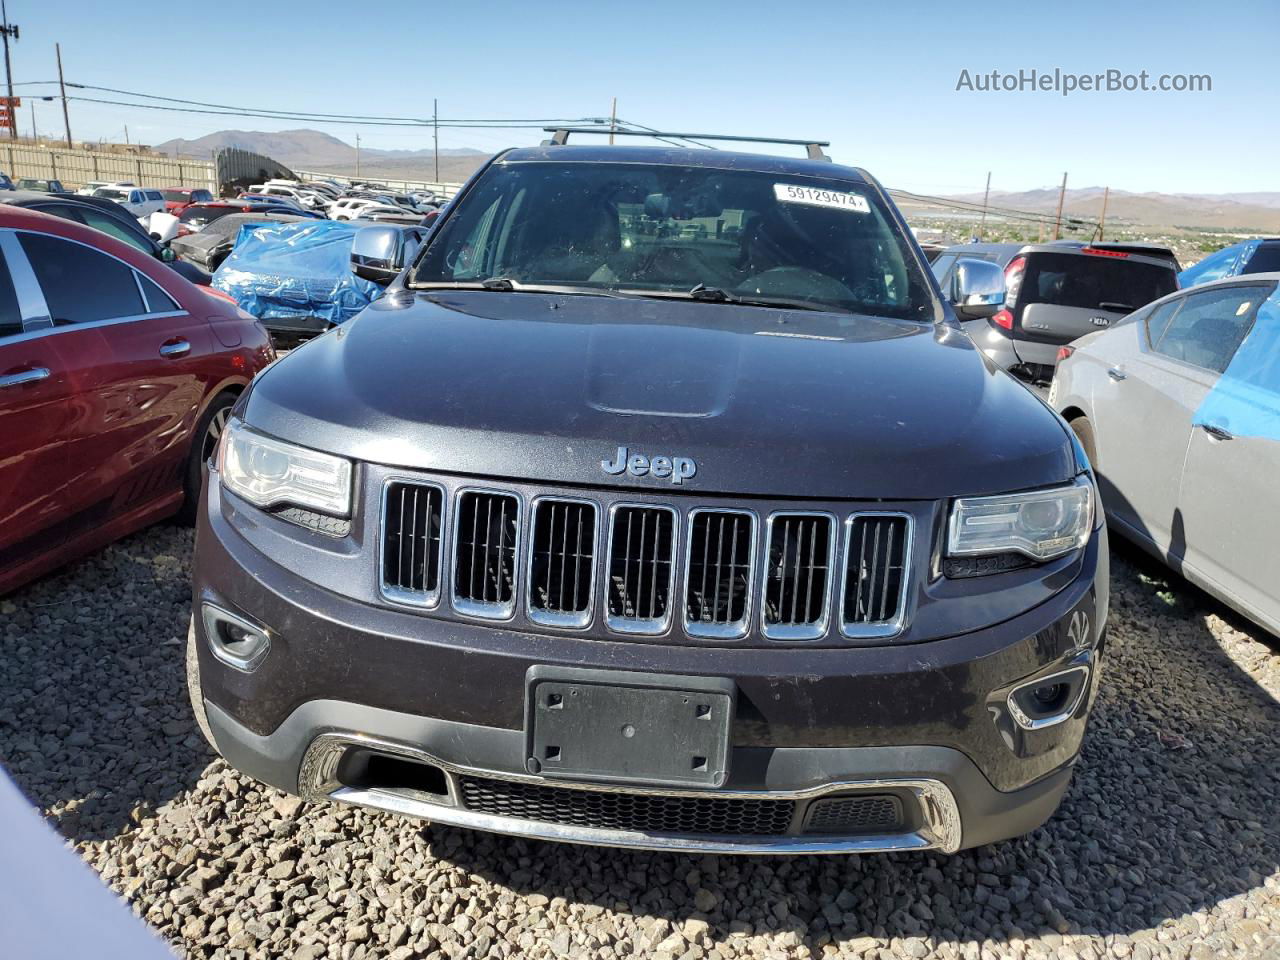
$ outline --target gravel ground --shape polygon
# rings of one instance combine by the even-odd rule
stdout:
[[[954,856],[898,855],[790,859],[695,858],[560,846],[500,838],[328,805],[304,804],[241,777],[212,757],[194,729],[183,686],[183,649],[188,613],[189,531],[161,525],[0,602],[0,757],[22,788],[101,876],[177,948],[189,957],[266,958],[648,957],[717,960],[734,957],[1131,957],[1280,957],[1280,660],[1258,632],[1122,547],[1116,554],[1109,653],[1104,686],[1081,763],[1064,806],[1049,825],[1027,838]]]

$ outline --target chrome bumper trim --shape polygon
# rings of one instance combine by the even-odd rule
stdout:
[[[961,844],[961,824],[958,808],[950,789],[939,780],[915,778],[842,781],[799,790],[681,790],[587,783],[571,783],[524,775],[472,769],[446,763],[418,748],[357,733],[331,732],[316,736],[303,757],[299,775],[299,789],[305,800],[331,800],[423,819],[438,823],[533,839],[635,849],[701,853],[799,855],[934,850],[953,854]],[[901,790],[915,797],[923,825],[919,830],[893,834],[738,836],[654,833],[582,827],[474,812],[462,806],[457,779],[460,774],[568,789],[688,797],[733,797],[755,799],[808,800],[829,794],[890,789]],[[340,760],[349,748],[364,748],[430,764],[444,771],[448,787],[448,796],[386,789],[344,786],[336,777]]]

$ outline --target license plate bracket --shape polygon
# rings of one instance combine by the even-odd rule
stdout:
[[[657,786],[720,788],[728,780],[731,730],[737,686],[729,679],[541,666],[528,670],[525,711],[526,770],[548,778]]]

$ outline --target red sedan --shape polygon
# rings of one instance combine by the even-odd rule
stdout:
[[[265,330],[221,293],[193,285],[166,266],[113,237],[77,223],[30,210],[6,206],[0,209],[0,594],[161,518],[193,508],[199,496],[203,462],[211,453],[237,395],[275,357]]]
[[[208,189],[185,187],[169,187],[161,189],[165,202],[165,211],[171,214],[178,214],[187,207],[193,204],[208,202],[214,200],[213,194]]]

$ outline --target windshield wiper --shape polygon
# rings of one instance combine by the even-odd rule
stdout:
[[[709,287],[703,283],[699,283],[688,292],[688,296],[692,299],[718,302],[741,303],[741,298],[717,287]]]
[[[1101,309],[1108,309],[1116,311],[1132,312],[1135,308],[1131,305],[1126,303],[1109,301],[1102,301],[1097,305]]]
[[[853,311],[838,306],[795,298],[775,297],[764,295],[743,295],[732,293],[721,288],[708,286],[700,282],[689,291],[632,289],[623,291],[624,295],[657,298],[688,299],[706,302],[725,303],[744,306],[764,307],[837,313],[849,313]]]
[[[443,290],[513,292],[591,296],[622,298],[632,298],[634,294],[623,293],[611,288],[583,286],[572,284],[528,284],[503,276],[496,276],[481,280],[469,281],[428,281],[409,284],[409,289],[420,290]]]

